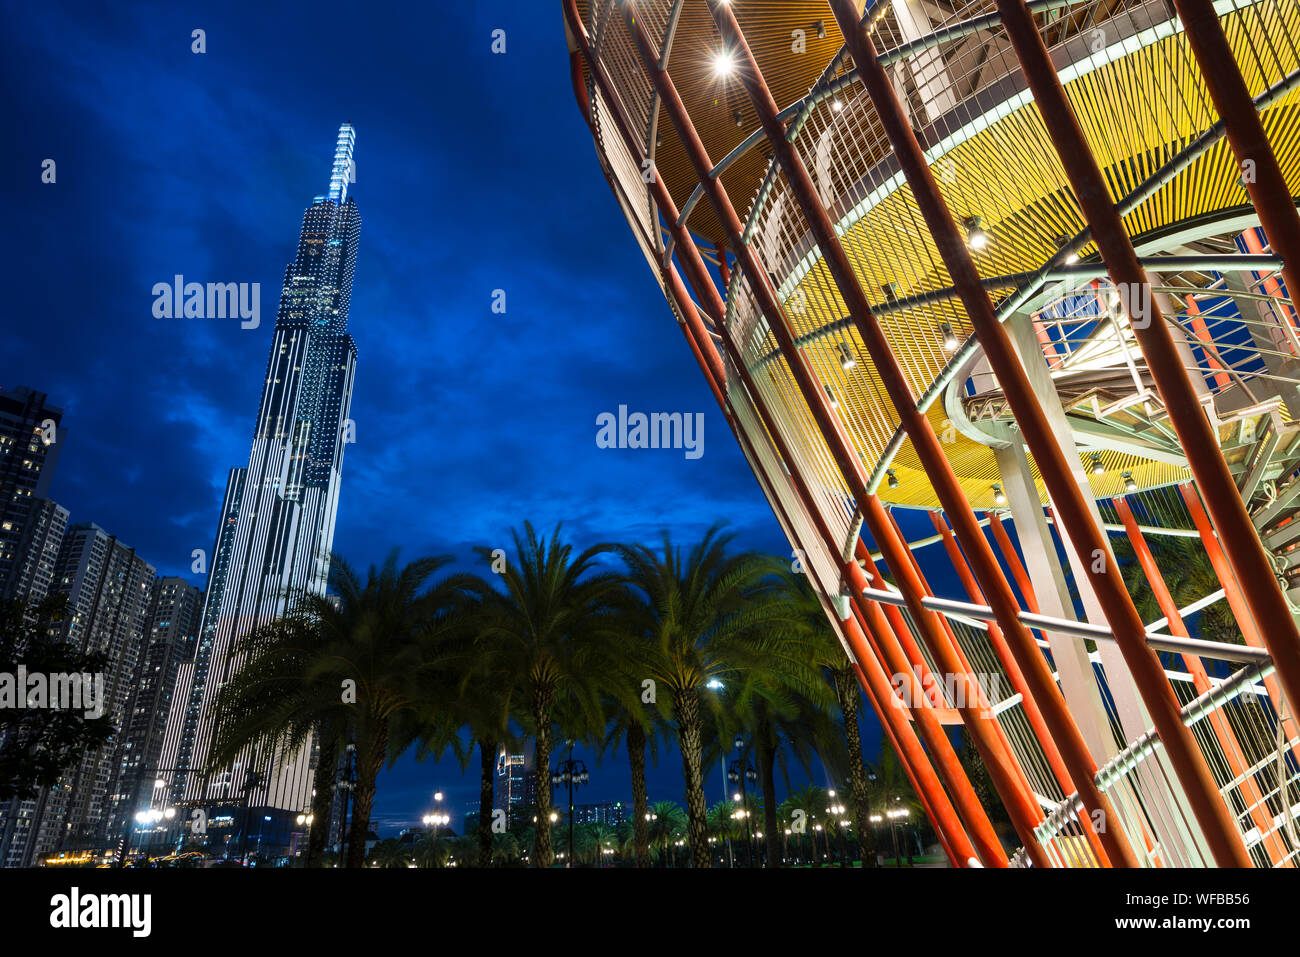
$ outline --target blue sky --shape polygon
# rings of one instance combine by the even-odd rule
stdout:
[[[211,547],[227,471],[246,463],[280,284],[306,205],[326,191],[337,126],[347,120],[357,128],[355,197],[364,219],[349,324],[360,351],[353,409],[358,441],[347,452],[335,549],[362,567],[399,545],[405,558],[450,553],[468,561],[473,545],[504,546],[508,529],[527,518],[547,529],[560,519],[575,542],[651,539],[664,527],[686,542],[724,518],[745,546],[790,552],[722,418],[599,171],[590,137],[573,101],[559,3],[505,0],[464,4],[259,3],[64,5],[8,4],[0,89],[9,132],[3,163],[7,284],[0,385],[31,385],[65,408],[66,442],[51,491],[77,521],[94,521],[133,546],[161,572],[188,576],[192,550]],[[689,461],[680,450],[602,450],[595,445],[595,417],[624,403],[632,410],[704,413],[704,455]],[[237,320],[154,318],[151,288],[178,273],[193,281],[261,283],[263,323],[243,330]],[[451,762],[421,765],[405,759],[381,778],[375,820],[385,832],[420,817],[437,787],[457,809],[478,792]],[[596,770],[582,800],[627,799],[631,792],[622,755]],[[681,797],[680,764],[670,751],[651,778],[652,799]],[[491,33],[506,30],[507,54],[491,53]],[[194,29],[206,32],[206,54],[190,52]],[[506,291],[506,314],[490,311],[494,289]],[[41,163],[56,162],[56,183],[41,183]],[[711,801],[724,791],[716,768],[707,785]]]

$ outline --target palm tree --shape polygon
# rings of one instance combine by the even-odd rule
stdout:
[[[410,851],[395,838],[388,838],[376,844],[369,855],[369,866],[387,869],[402,868],[408,868],[411,863]]]
[[[652,850],[657,851],[662,866],[668,866],[672,846],[687,833],[688,822],[685,814],[679,805],[670,801],[661,801],[651,805],[648,812],[650,816],[649,825],[649,837]]]
[[[659,741],[668,734],[668,727],[654,701],[644,699],[648,692],[638,662],[644,657],[644,644],[647,640],[639,603],[625,603],[612,620],[612,632],[607,638],[617,666],[605,678],[605,710],[609,720],[599,753],[616,752],[620,744],[624,744],[630,769],[633,801],[631,827],[633,838],[633,855],[638,868],[650,867],[646,757],[648,749],[652,760],[657,766]]]
[[[552,733],[558,697],[564,697],[568,715],[580,715],[587,726],[603,726],[599,680],[608,659],[596,638],[619,583],[615,574],[595,572],[595,559],[608,548],[596,545],[575,556],[570,545],[560,541],[558,525],[549,539],[539,537],[531,524],[526,522],[522,533],[512,529],[514,555],[498,575],[503,591],[494,591],[484,606],[484,618],[477,632],[480,645],[503,672],[513,677],[511,693],[521,695],[527,728],[533,737],[535,760],[538,772],[537,815],[539,822],[548,822],[551,809],[549,778]],[[550,827],[540,825],[536,830],[532,866],[548,868],[553,860]],[[491,549],[480,548],[476,551],[491,565],[497,560]]]
[[[334,595],[305,595],[291,614],[253,631],[239,642],[238,653],[246,657],[245,665],[220,692],[216,700],[217,724],[207,770],[213,774],[233,763],[249,748],[263,764],[274,753],[295,753],[316,729],[331,736],[322,742],[340,750],[346,740],[355,748],[356,776],[354,803],[345,867],[364,867],[366,838],[379,770],[392,757],[390,731],[421,694],[419,677],[430,646],[446,631],[464,627],[459,615],[468,583],[464,576],[432,577],[452,559],[445,557],[419,559],[399,569],[396,549],[379,568],[372,566],[364,582],[342,558],[333,558],[330,579]]]
[[[827,810],[832,802],[825,788],[811,784],[790,792],[781,806],[781,817],[791,823],[791,829],[795,834],[807,837],[811,845],[813,866],[820,866],[820,852],[818,848],[818,836],[825,834],[828,842],[829,836],[827,829],[831,824]]]
[[[785,574],[783,582],[789,600],[794,604],[812,642],[813,662],[823,669],[835,694],[843,724],[843,738],[847,751],[846,767],[850,794],[849,808],[864,867],[876,867],[874,832],[870,820],[870,797],[866,767],[862,749],[859,723],[860,719],[861,689],[854,666],[830,627],[823,607],[806,578],[801,575]]]
[[[638,664],[668,701],[683,765],[692,864],[696,867],[711,866],[707,838],[707,810],[703,786],[704,707],[718,709],[717,696],[702,696],[702,690],[712,682],[732,683],[740,707],[762,684],[761,677],[781,659],[794,667],[798,659],[791,649],[789,615],[767,580],[777,566],[774,560],[756,553],[726,554],[733,536],[719,534],[719,526],[713,526],[684,559],[664,532],[660,555],[643,546],[615,546],[628,568],[628,581],[640,594],[647,641]]]

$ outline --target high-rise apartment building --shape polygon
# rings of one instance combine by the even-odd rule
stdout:
[[[54,467],[63,444],[62,409],[51,405],[46,394],[22,386],[10,389],[0,388],[0,597],[27,597],[38,601],[47,591],[68,517],[67,511],[47,499]]]
[[[160,577],[154,583],[146,630],[138,657],[139,661],[120,737],[122,743],[118,751],[117,784],[111,797],[112,808],[109,835],[110,846],[128,839],[137,813],[163,805],[164,789],[154,787],[167,771],[161,761],[165,729],[181,664],[192,659],[201,620],[204,592],[178,577]],[[156,845],[169,839],[167,825],[160,821],[160,827],[134,835],[135,846]]]
[[[256,823],[261,848],[288,847],[294,817],[309,806],[312,781],[310,745],[287,761],[251,754],[223,773],[203,774],[213,730],[213,698],[237,667],[236,644],[247,632],[287,611],[304,593],[324,593],[328,577],[344,447],[355,435],[349,417],[357,347],[346,330],[361,218],[347,191],[352,169],[353,128],[345,124],[339,131],[328,195],[317,197],[304,215],[295,258],[286,269],[248,465],[230,472],[211,561],[202,623],[194,661],[182,667],[168,725],[162,763],[171,768],[169,796],[189,809],[240,807],[235,817]],[[245,788],[252,767],[266,771],[255,787]]]
[[[42,789],[32,801],[12,802],[6,810],[0,858],[6,866],[30,866],[49,853],[87,851],[98,853],[109,844],[113,799],[119,780],[118,768],[127,708],[137,670],[153,590],[154,568],[129,547],[92,522],[69,528],[55,568],[53,590],[66,595],[68,602],[59,637],[88,654],[102,654],[105,658],[100,706],[117,731],[103,746],[82,756],[79,762],[66,770],[57,785]]]

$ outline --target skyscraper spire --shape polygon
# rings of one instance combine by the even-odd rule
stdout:
[[[355,139],[355,130],[348,122],[340,125],[335,154],[328,197],[340,205],[346,201],[348,182],[354,181],[352,156]]]

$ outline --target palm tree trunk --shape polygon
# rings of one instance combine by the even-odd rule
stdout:
[[[312,821],[309,826],[307,849],[304,866],[310,868],[320,865],[330,828],[338,756],[337,749],[337,740],[331,728],[323,728],[319,730],[317,764],[313,776],[313,794],[311,808]]]
[[[535,762],[537,778],[537,816],[533,862],[534,867],[546,869],[552,865],[551,824],[550,817],[552,806],[549,762],[551,749],[551,711],[554,695],[553,687],[544,683],[536,687],[533,695],[532,712],[535,728]]]
[[[874,832],[870,820],[868,787],[859,731],[859,688],[853,673],[849,668],[834,671],[835,688],[844,719],[849,765],[850,803],[854,829],[857,836],[863,867],[876,867],[876,858]]]
[[[488,867],[492,862],[492,817],[494,812],[493,801],[493,790],[497,745],[495,740],[488,738],[478,741],[480,752],[480,796],[477,831],[478,843],[478,867]]]
[[[702,761],[702,740],[698,693],[694,687],[674,693],[674,713],[686,787],[686,805],[692,866],[696,868],[709,868],[711,863],[707,837],[707,810],[703,784]]]
[[[376,788],[376,780],[387,753],[388,728],[386,719],[379,719],[370,740],[358,745],[357,754],[357,780],[347,854],[346,868],[361,868],[365,866],[366,850],[366,841]]]
[[[759,721],[756,733],[758,768],[764,803],[764,827],[766,862],[769,868],[781,867],[778,840],[779,825],[778,820],[774,776],[774,766],[776,754],[775,742],[768,719],[764,714]]]
[[[646,868],[650,866],[649,846],[648,802],[645,764],[646,734],[642,726],[634,722],[627,727],[626,744],[631,772],[631,778],[633,794],[633,827],[636,864],[637,868]]]

